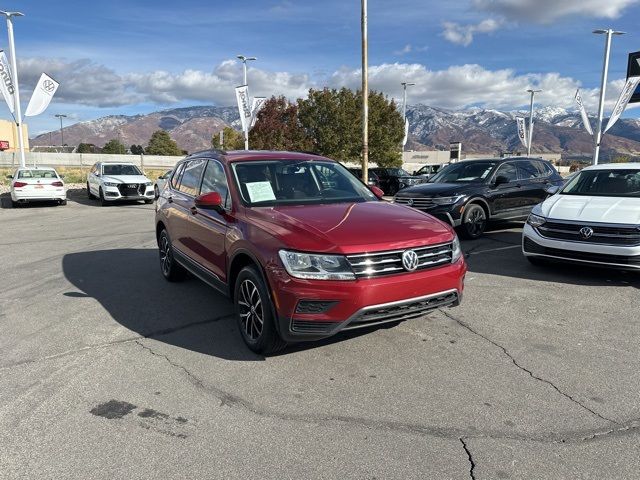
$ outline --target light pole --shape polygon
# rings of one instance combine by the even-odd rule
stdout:
[[[26,166],[25,156],[24,141],[22,126],[22,117],[19,90],[19,86],[17,65],[15,49],[14,35],[13,30],[12,17],[17,17],[24,16],[24,14],[17,12],[0,11],[0,14],[5,15],[7,23],[9,47],[10,48],[11,62],[14,84],[14,95],[16,115],[16,122],[18,137],[20,156],[20,164],[22,168]]]
[[[237,58],[241,60],[243,64],[243,84],[248,86],[247,71],[247,61],[253,61],[257,60],[257,57],[248,57],[244,55],[237,55]],[[248,130],[249,128],[248,125],[246,131],[244,132],[245,142],[245,150],[249,150],[249,145]]]
[[[59,118],[60,122],[61,143],[61,146],[65,147],[64,146],[63,127],[63,118],[67,118],[67,115],[63,114],[56,114],[55,117]]]
[[[626,32],[615,31],[611,29],[601,29],[593,31],[594,34],[605,34],[606,36],[603,67],[599,105],[597,125],[594,137],[594,150],[593,161],[594,165],[598,164],[601,139],[602,139],[602,127],[604,112],[604,104],[606,89],[606,85],[608,74],[609,61],[612,37],[614,35],[622,35]]]
[[[361,22],[362,44],[362,92],[363,108],[362,112],[363,116],[362,133],[363,146],[362,151],[362,181],[368,185],[368,156],[369,152],[368,141],[368,95],[369,91],[368,86],[368,11],[367,0],[361,0]]]
[[[406,112],[407,104],[407,87],[409,86],[413,86],[417,85],[415,83],[405,82],[400,82],[403,87],[403,122],[404,120],[403,128],[407,129],[406,128],[407,122]],[[404,158],[405,142],[403,142],[402,149],[402,160],[404,163]]]
[[[527,150],[527,156],[531,155],[533,128],[534,123],[533,118],[533,112],[534,98],[535,94],[540,92],[543,90],[538,90],[528,89],[527,92],[529,92],[531,96],[530,106],[529,129],[529,134]]]

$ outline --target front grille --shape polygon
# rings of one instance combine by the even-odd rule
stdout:
[[[336,327],[340,323],[332,322],[316,321],[312,321],[300,320],[294,319],[291,324],[291,331],[298,333],[317,334],[328,333]]]
[[[526,253],[546,255],[571,260],[579,260],[609,264],[628,265],[635,268],[640,268],[640,255],[632,256],[615,255],[559,249],[546,247],[538,244],[527,237],[524,237],[523,248]]]
[[[547,238],[596,244],[616,245],[625,246],[633,246],[640,245],[640,229],[636,226],[584,224],[553,221],[549,221],[537,228],[540,235]],[[580,230],[584,227],[588,227],[593,230],[593,234],[590,238],[586,239],[580,235]]]
[[[403,266],[402,260],[402,256],[405,250],[380,252],[352,255],[346,256],[357,278],[367,278],[400,273],[407,272]],[[415,248],[406,250],[413,250],[418,254],[419,262],[416,271],[433,268],[452,263],[452,243],[438,245]]]
[[[297,305],[295,312],[305,314],[319,314],[324,313],[331,309],[338,302],[334,301],[322,301],[304,300],[300,300]]]
[[[434,309],[454,304],[458,302],[458,296],[457,292],[453,291],[411,302],[397,304],[369,309],[362,312],[347,325],[344,330],[366,326],[384,322],[404,320],[420,316]]]
[[[117,186],[121,196],[125,197],[132,196],[137,196],[144,195],[145,188],[145,184],[121,184]]]
[[[410,206],[420,210],[425,210],[430,209],[435,207],[436,205],[430,197],[394,197],[394,203]]]

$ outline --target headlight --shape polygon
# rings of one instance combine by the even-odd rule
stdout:
[[[539,227],[545,224],[546,223],[546,219],[544,217],[531,213],[527,219],[527,223],[535,228]]]
[[[458,196],[440,197],[433,197],[431,200],[436,204],[441,205],[454,204],[464,197],[464,195],[456,195]]]
[[[279,255],[288,273],[295,278],[322,280],[354,280],[355,276],[349,264],[344,256],[310,254],[280,250]]]
[[[104,186],[109,187],[117,187],[118,185],[118,183],[110,182],[104,182]]]
[[[452,243],[452,263],[456,262],[461,258],[463,253],[461,247],[461,246],[460,242],[456,234]]]

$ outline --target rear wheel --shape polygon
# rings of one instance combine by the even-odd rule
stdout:
[[[67,205],[67,200],[65,199],[66,200],[61,200],[57,203],[59,203],[59,205],[63,206]]]
[[[157,185],[154,185],[154,196],[156,199],[159,198],[159,189]]]
[[[176,262],[173,253],[171,242],[168,234],[166,230],[162,230],[159,239],[159,256],[161,271],[165,279],[171,282],[177,282],[182,280],[186,277],[186,272],[184,268]]]
[[[147,204],[152,204],[153,202],[153,200],[149,199],[144,200],[144,203]]]
[[[20,204],[19,202],[15,201],[12,200],[11,202],[12,208],[19,208]]]
[[[234,300],[239,329],[242,337],[248,348],[257,353],[264,354],[274,353],[286,347],[286,342],[280,338],[275,326],[274,310],[266,287],[261,275],[255,266],[246,266],[240,272],[237,278],[234,291]]]
[[[465,208],[460,229],[463,236],[468,239],[475,239],[481,237],[485,230],[487,225],[487,215],[482,206],[475,204],[470,204]]]

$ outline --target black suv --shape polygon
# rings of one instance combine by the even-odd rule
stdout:
[[[379,177],[379,187],[388,195],[394,195],[399,191],[407,187],[419,184],[423,180],[419,177],[413,176],[401,168],[373,168],[369,170],[373,172]]]
[[[458,228],[461,234],[467,238],[477,238],[483,234],[489,220],[525,220],[533,207],[547,198],[549,187],[563,185],[563,180],[551,163],[540,159],[517,157],[511,158],[471,160],[450,164],[442,169],[426,183],[403,190],[394,197],[394,203],[407,205],[426,212]]]
[[[380,184],[378,176],[373,172],[369,168],[368,173],[368,180],[367,184],[370,186],[375,186],[380,188]],[[348,168],[349,172],[351,173],[359,179],[363,178],[362,177],[362,168]]]

